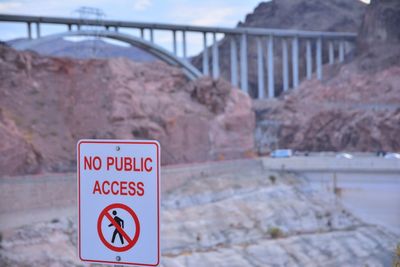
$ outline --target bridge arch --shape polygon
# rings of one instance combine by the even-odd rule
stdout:
[[[22,50],[29,49],[37,45],[51,41],[60,38],[74,36],[97,36],[116,40],[124,42],[136,47],[140,48],[149,53],[153,55],[157,58],[171,65],[176,66],[181,68],[185,74],[190,80],[194,80],[202,76],[201,72],[197,69],[191,64],[187,61],[178,57],[160,46],[153,43],[137,37],[130,35],[117,32],[105,31],[78,30],[76,31],[70,31],[58,34],[49,35],[36,39],[14,45],[15,48]]]

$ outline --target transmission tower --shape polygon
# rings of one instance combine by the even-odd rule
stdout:
[[[92,41],[90,48],[90,53],[89,51],[91,57],[96,57],[100,51],[100,47],[98,46],[100,38],[99,32],[104,29],[104,20],[106,16],[104,12],[101,9],[92,7],[82,6],[74,11],[79,15],[79,19],[83,22],[80,26],[80,30],[87,30],[95,33],[88,39]],[[89,25],[89,20],[95,20],[99,26],[93,25]],[[82,52],[86,47],[82,43]]]

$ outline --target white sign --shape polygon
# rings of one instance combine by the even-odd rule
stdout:
[[[160,144],[156,141],[91,140],[80,140],[77,145],[78,205],[79,215],[78,228],[78,236],[79,256],[82,261],[112,264],[123,264],[141,266],[158,266],[160,261]]]

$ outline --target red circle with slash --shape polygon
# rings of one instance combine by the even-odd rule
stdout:
[[[135,212],[129,207],[123,204],[119,203],[115,203],[110,205],[103,209],[99,216],[97,224],[97,229],[100,239],[105,246],[111,250],[118,252],[123,252],[128,250],[132,248],[137,242],[139,238],[140,232],[140,225],[139,220]],[[109,211],[113,209],[122,209],[126,211],[132,217],[136,227],[135,233],[132,238],[123,228],[122,229],[109,213]],[[123,237],[127,242],[127,246],[118,247],[113,245],[106,240],[102,231],[102,222],[104,218],[108,219]]]

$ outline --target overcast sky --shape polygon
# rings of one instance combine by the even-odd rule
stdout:
[[[0,0],[0,13],[11,14],[41,15],[71,17],[77,17],[78,15],[75,10],[82,6],[96,7],[104,11],[107,19],[169,23],[198,25],[235,27],[238,21],[244,20],[245,15],[253,11],[261,0],[153,0],[65,0],[61,1],[53,0]],[[24,36],[26,36],[26,25],[20,24],[0,23],[0,40],[8,40]],[[196,53],[201,47],[201,40],[200,36],[188,36],[188,42],[189,54]],[[65,27],[44,25],[42,28],[42,34],[48,34],[57,32],[66,31]],[[165,34],[156,34],[156,41],[164,46],[168,46],[170,42]]]
[[[107,19],[168,23],[213,26],[235,27],[238,22],[244,20],[245,15],[253,11],[261,0],[111,0],[5,0],[0,0],[0,13],[7,14],[20,14],[50,16],[79,17],[75,10],[82,6],[96,7],[104,11]],[[8,40],[20,37],[26,36],[26,25],[22,24],[0,23],[0,40]],[[196,53],[201,47],[201,35],[188,35],[188,43],[189,54]],[[46,25],[42,27],[42,35],[65,31],[67,27]],[[171,44],[170,37],[165,34],[156,34],[156,41],[163,46],[168,48]]]
[[[104,11],[109,19],[152,21],[171,23],[179,23],[209,25],[215,25],[234,26],[238,20],[242,19],[246,13],[251,12],[260,1],[258,0],[200,0],[117,0],[67,0],[63,1],[47,0],[0,0],[0,13],[11,13],[37,15],[66,16],[74,15],[74,11],[81,6],[87,6],[100,8]]]

